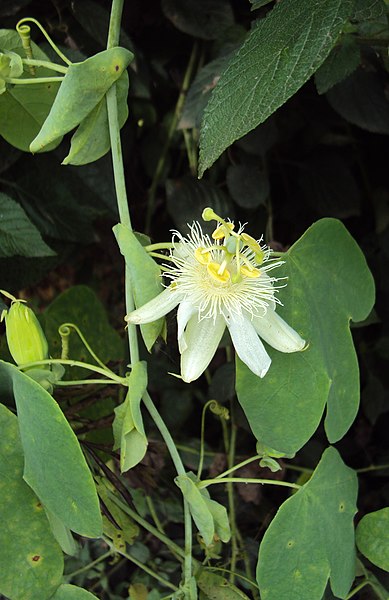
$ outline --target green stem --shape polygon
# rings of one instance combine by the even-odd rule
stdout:
[[[179,96],[176,105],[174,113],[165,142],[163,146],[154,174],[149,191],[145,228],[146,233],[149,232],[151,221],[153,215],[157,188],[164,169],[167,153],[181,116],[186,96],[192,76],[197,55],[198,44],[195,43],[192,50],[184,77]]]
[[[298,484],[293,483],[289,482],[265,479],[249,478],[228,477],[221,479],[214,479],[204,480],[196,484],[199,489],[205,488],[211,485],[230,482],[234,483],[257,484],[262,484],[275,485],[297,489],[303,487]]]
[[[209,566],[211,567],[207,567],[207,570],[225,572],[231,574],[233,574],[240,579],[244,581],[257,589],[259,589],[258,584],[251,578],[246,577],[238,573],[233,573],[232,570],[220,567],[213,567]]]
[[[63,81],[64,77],[42,77],[40,78],[30,78],[32,79],[27,78],[23,79],[24,78],[6,78],[6,82],[15,85],[26,85],[39,84],[44,83],[59,82]]]
[[[148,245],[143,248],[148,252],[164,249],[174,249],[175,245],[174,243],[168,242],[164,242],[160,243],[157,243]]]
[[[208,407],[214,403],[215,403],[215,400],[209,400],[204,406],[202,410],[201,425],[200,449],[199,461],[197,475],[197,477],[200,481],[203,468],[204,456],[204,445],[205,423],[205,418],[206,412]]]
[[[369,585],[370,582],[366,580],[364,581],[358,585],[346,596],[346,600],[348,600],[351,598],[367,585]]]
[[[47,33],[41,24],[34,18],[27,17],[22,19],[17,23],[16,28],[18,30],[22,24],[27,22],[34,23],[38,27],[45,37],[48,42],[56,53],[67,65],[71,65],[71,62],[59,49]]]
[[[58,331],[61,337],[68,337],[70,334],[70,330],[73,329],[77,334],[87,350],[92,357],[98,364],[102,368],[106,371],[111,373],[111,374],[115,375],[104,363],[97,355],[93,350],[80,330],[75,324],[71,323],[64,323],[59,327]]]
[[[49,61],[26,58],[21,60],[23,63],[29,66],[34,66],[41,67],[61,73],[66,74],[68,70],[68,67],[65,67]]]
[[[389,468],[389,464],[385,464],[381,465],[371,465],[371,466],[359,469],[355,469],[357,473],[361,473],[372,472],[372,471],[388,469]]]
[[[253,462],[262,458],[262,456],[258,455],[255,456],[247,459],[237,464],[232,466],[232,467],[220,474],[216,476],[216,479],[220,479],[233,472],[238,469],[239,469]]]
[[[93,567],[112,555],[113,554],[112,550],[110,550],[105,553],[93,561],[73,572],[68,574],[64,574],[64,577],[69,580],[82,573],[87,572]]]
[[[80,367],[106,376],[107,378],[112,380],[123,385],[127,385],[127,379],[114,374],[114,373],[101,368],[97,366],[86,363],[79,361],[68,359],[47,359],[43,360],[37,361],[18,366],[19,370],[23,371],[32,367],[37,366],[56,364],[61,364],[66,365],[72,367]]]
[[[110,492],[109,496],[113,503],[117,505],[121,510],[127,514],[136,522],[147,531],[153,535],[168,547],[174,554],[184,558],[185,554],[181,547],[176,544],[169,538],[155,527],[148,522],[129,506],[123,502],[114,494]]]
[[[116,385],[120,385],[120,383],[116,381],[112,380],[102,379],[87,379],[83,380],[59,381],[55,383],[55,386],[65,387],[66,386],[74,386],[85,385],[96,384],[111,385],[109,384]]]
[[[234,488],[232,482],[227,482],[227,490],[229,510],[229,515],[231,527],[231,561],[230,566],[231,570],[230,579],[231,584],[234,584],[235,580],[235,573],[238,555],[239,551],[236,532],[237,528],[236,521],[235,503],[234,496]],[[236,426],[232,421],[231,428],[231,432],[228,451],[228,465],[233,466],[235,458],[236,440],[236,436],[237,430]],[[231,416],[233,420],[233,414]]]
[[[135,564],[139,568],[146,572],[152,577],[157,580],[166,587],[175,591],[178,591],[178,588],[162,577],[154,571],[148,567],[140,561],[127,553],[114,547],[110,539],[103,537],[104,541],[106,542],[108,546],[112,548],[112,550],[124,557]]]

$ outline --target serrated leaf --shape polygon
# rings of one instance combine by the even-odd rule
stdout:
[[[73,531],[87,537],[99,537],[102,532],[102,524],[97,493],[93,479],[75,435],[55,400],[38,384],[11,364],[1,361],[0,366],[3,376],[7,376],[12,383],[15,402],[17,407],[19,427],[25,458],[23,478],[34,491],[44,506],[60,520],[67,527]]]
[[[21,206],[16,202],[4,193],[0,192],[0,258],[16,256],[37,257],[56,256],[56,254],[43,240],[39,231],[30,220]]]
[[[24,85],[16,85],[8,87],[6,92],[0,95],[0,134],[9,143],[21,150],[28,152],[31,141],[36,136],[49,113],[59,88],[59,83],[52,82],[46,84]],[[14,30],[8,30],[2,29],[0,33],[0,52],[5,50],[14,52],[25,58],[25,52],[19,34]],[[41,60],[50,60],[47,56],[35,43],[31,42],[32,51],[35,58]],[[53,76],[53,71],[39,67],[35,69],[37,77]],[[26,69],[21,78],[31,78],[30,72]],[[49,146],[45,150],[51,150],[62,140],[58,139],[56,143]]]
[[[133,58],[133,54],[124,48],[116,47],[101,52],[79,63],[71,64],[63,80],[52,108],[39,133],[30,144],[30,151],[34,153],[42,151],[47,145],[54,142],[80,124],[98,104],[112,85],[117,81]]]
[[[68,584],[63,584],[58,587],[55,593],[49,600],[99,600],[95,595],[84,589],[74,585]]]
[[[71,147],[69,153],[62,162],[62,164],[83,165],[96,161],[107,153],[111,147],[109,129],[107,108],[105,96],[103,97],[97,105],[80,124],[71,140]],[[116,83],[118,112],[118,122],[119,128],[122,128],[128,117],[128,112],[127,99],[129,83],[127,72],[124,72]]]
[[[120,468],[122,473],[130,469],[139,463],[143,458],[147,450],[148,441],[144,431],[142,415],[140,409],[140,404],[144,393],[147,387],[147,369],[145,361],[141,361],[133,365],[131,372],[128,379],[128,391],[125,401],[115,409],[115,419],[113,425],[113,430],[115,442],[114,449],[120,448]]]
[[[272,113],[289,99],[310,77],[325,59],[336,42],[343,27],[352,10],[352,0],[310,0],[284,0],[277,4],[265,19],[259,20],[240,49],[224,71],[212,95],[204,114],[200,138],[200,153],[199,174],[200,178],[227,147],[268,118]]]
[[[359,551],[375,565],[384,570],[389,571],[389,507],[385,508],[365,515],[359,523],[356,532],[356,541]]]
[[[234,24],[234,18],[232,9],[229,0],[162,0],[162,9],[168,19],[170,19],[177,29],[195,37],[208,40],[216,39],[225,29]]]
[[[355,418],[359,404],[359,369],[349,325],[351,319],[355,322],[361,321],[367,317],[374,303],[374,282],[361,250],[340,221],[328,218],[315,222],[285,255],[286,265],[277,270],[277,277],[288,276],[287,287],[281,290],[279,296],[285,306],[276,310],[282,317],[308,341],[308,349],[301,353],[285,354],[269,349],[273,361],[268,373],[263,379],[258,378],[241,362],[237,360],[237,395],[255,436],[266,445],[287,454],[296,452],[304,445],[317,428],[327,401],[327,411],[325,427],[329,441],[333,444],[346,433]]]
[[[62,552],[52,534],[41,503],[23,479],[23,450],[20,440],[17,417],[4,406],[0,404],[0,490],[0,515],[2,526],[0,550],[0,592],[13,600],[46,600],[51,596],[62,580],[63,560]]]
[[[336,450],[330,446],[324,453],[311,479],[281,506],[266,532],[260,547],[257,568],[257,578],[262,600],[322,600],[328,578],[335,596],[342,599],[346,598],[355,576],[355,552],[353,519],[356,512],[357,484],[356,472],[345,466]]]
[[[361,58],[359,45],[353,38],[349,37],[344,39],[340,45],[334,48],[324,62],[315,73],[315,83],[319,94],[324,94],[332,87],[350,75],[359,66]]]
[[[163,289],[161,279],[160,270],[156,262],[149,256],[140,243],[133,232],[122,224],[118,224],[113,229],[121,253],[124,257],[132,285],[135,307],[138,308],[159,294]],[[148,324],[142,324],[140,327],[143,339],[149,352],[163,329],[164,323],[164,319],[160,319]]]
[[[91,347],[101,360],[106,363],[111,360],[119,360],[123,357],[124,349],[123,342],[118,334],[109,323],[106,310],[92,289],[87,286],[80,285],[71,287],[56,298],[46,309],[43,315],[42,323],[48,342],[51,356],[57,358],[61,357],[61,339],[57,329],[64,323],[74,323],[79,328]],[[94,364],[96,363],[79,338],[76,332],[72,331],[69,337],[69,358]],[[85,378],[88,374],[84,369],[77,367],[67,368],[67,377],[72,379]]]

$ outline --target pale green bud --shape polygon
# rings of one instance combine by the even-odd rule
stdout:
[[[17,365],[48,359],[48,344],[45,335],[37,318],[32,310],[24,304],[24,301],[13,299],[10,307],[8,311],[4,311],[6,326],[6,336],[9,350],[12,356]]]

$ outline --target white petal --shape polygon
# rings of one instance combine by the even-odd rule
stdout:
[[[198,309],[191,303],[187,301],[182,301],[179,305],[177,313],[177,321],[178,329],[177,333],[179,350],[181,354],[187,349],[187,345],[186,338],[184,331],[187,325],[189,320],[192,316],[198,312]]]
[[[126,321],[133,324],[140,324],[152,322],[167,314],[170,311],[176,307],[182,299],[182,294],[177,292],[175,289],[170,286],[157,296],[144,305],[140,308],[129,313],[125,318]]]
[[[262,378],[267,372],[271,364],[271,360],[256,332],[249,316],[231,314],[226,317],[227,324],[236,352],[239,357],[248,367],[253,373]]]
[[[188,383],[198,378],[207,368],[215,353],[225,329],[225,321],[222,316],[218,316],[215,321],[209,317],[199,321],[198,316],[194,314],[189,321],[185,333],[187,348],[181,355],[181,374],[184,381]]]
[[[285,353],[300,351],[305,347],[306,343],[295,330],[288,325],[275,311],[269,308],[263,317],[258,316],[253,318],[252,322],[255,329],[262,339],[272,346],[275,349]]]

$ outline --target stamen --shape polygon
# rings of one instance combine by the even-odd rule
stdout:
[[[195,251],[194,255],[196,259],[200,264],[204,265],[208,264],[211,260],[211,254],[208,249],[203,248],[201,247],[197,247]]]
[[[262,274],[260,270],[254,267],[249,267],[246,265],[242,265],[240,268],[240,273],[245,276],[247,277],[254,278],[260,277],[261,273]]]
[[[224,283],[228,282],[230,278],[230,274],[228,270],[224,265],[222,273],[220,270],[222,266],[223,265],[218,265],[220,264],[213,262],[211,262],[207,264],[207,271],[208,273],[212,278],[220,283]]]
[[[229,236],[231,232],[234,228],[234,224],[232,223],[226,222],[228,223],[224,223],[216,228],[212,234],[212,238],[217,240],[222,239]]]

